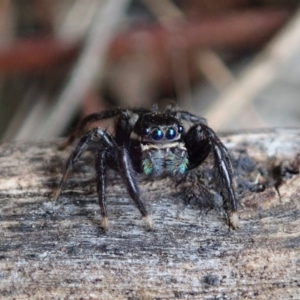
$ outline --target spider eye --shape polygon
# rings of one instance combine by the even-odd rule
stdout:
[[[179,125],[178,128],[178,133],[182,133],[183,131],[183,126]]]
[[[174,139],[176,135],[176,131],[171,127],[169,128],[168,128],[165,135],[166,139],[170,140]]]
[[[163,131],[161,129],[157,128],[153,130],[151,136],[152,139],[156,141],[158,141],[162,139],[164,135],[163,136]]]
[[[142,135],[148,135],[150,132],[150,128],[148,127],[144,127],[142,130]]]

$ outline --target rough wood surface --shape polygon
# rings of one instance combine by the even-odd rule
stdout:
[[[105,233],[99,226],[100,218],[95,189],[92,152],[88,152],[78,164],[68,181],[66,188],[57,202],[53,203],[51,198],[60,178],[63,167],[71,149],[64,152],[57,151],[58,142],[22,143],[21,142],[0,145],[0,291],[1,299],[192,299],[299,299],[300,283],[300,178],[298,174],[300,146],[300,129],[287,129],[223,135],[223,140],[231,152],[236,170],[237,190],[240,200],[239,206],[240,228],[234,232],[228,230],[222,211],[216,209],[208,212],[193,205],[186,206],[182,195],[170,180],[161,180],[154,182],[140,181],[142,194],[154,222],[155,230],[147,231],[137,209],[133,206],[116,174],[110,173],[108,184],[108,207],[110,230]]]

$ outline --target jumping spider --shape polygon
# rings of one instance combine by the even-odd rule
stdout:
[[[151,178],[158,178],[164,176],[178,177],[199,166],[211,152],[214,159],[214,167],[220,180],[220,188],[223,199],[223,207],[227,214],[229,226],[233,228],[238,228],[237,202],[233,186],[233,173],[231,159],[227,150],[216,134],[207,124],[205,119],[184,111],[168,108],[162,113],[154,109],[150,110],[144,109],[121,109],[117,108],[90,115],[83,119],[78,128],[67,139],[62,148],[64,148],[73,142],[77,135],[89,124],[103,119],[116,118],[114,136],[98,127],[87,132],[80,140],[76,148],[67,161],[65,171],[54,198],[58,198],[65,182],[70,168],[75,164],[91,142],[95,140],[98,144],[97,155],[95,165],[97,177],[97,191],[101,212],[103,229],[108,229],[106,205],[106,168],[110,167],[120,173],[129,194],[150,228],[152,226],[150,218],[140,196],[139,188],[136,181],[136,173],[141,173]],[[183,121],[193,124],[186,132],[183,125]]]

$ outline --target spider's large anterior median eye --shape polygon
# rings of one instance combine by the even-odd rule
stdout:
[[[153,130],[151,136],[152,139],[156,141],[158,141],[162,139],[164,135],[162,130],[158,128],[157,128]]]
[[[166,139],[170,140],[174,139],[176,135],[176,131],[171,127],[169,128],[168,128],[165,135]]]
[[[144,127],[142,130],[142,135],[148,135],[150,132],[150,128],[148,127]]]

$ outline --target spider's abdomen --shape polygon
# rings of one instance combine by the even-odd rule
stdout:
[[[188,164],[187,151],[183,143],[177,143],[165,144],[147,144],[141,145],[142,149],[142,171],[145,175],[153,177],[157,177],[165,175],[169,175],[174,176],[184,174],[187,169]]]

